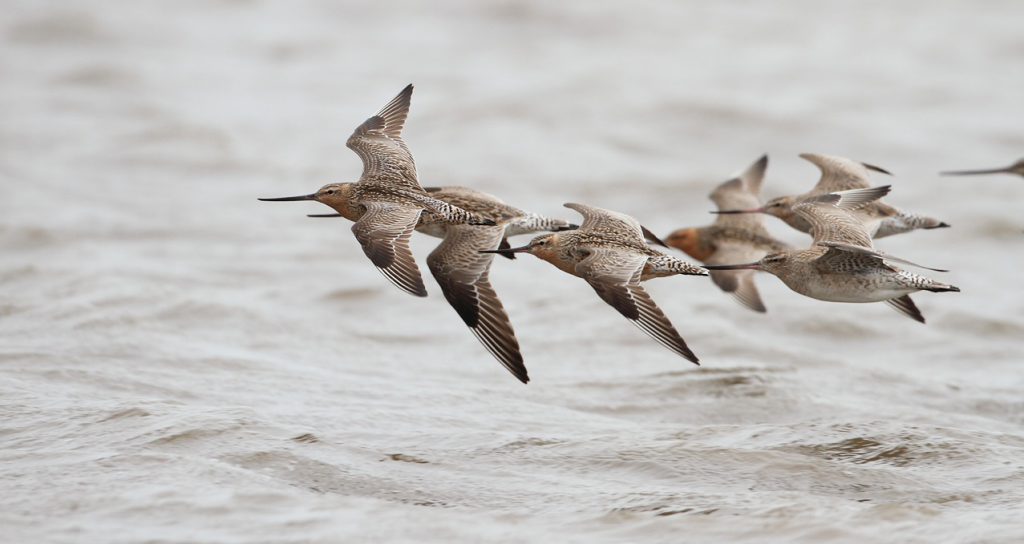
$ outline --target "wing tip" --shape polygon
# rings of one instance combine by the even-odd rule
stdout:
[[[860,164],[869,170],[891,176],[893,175],[891,172],[883,168],[869,163],[861,162]]]

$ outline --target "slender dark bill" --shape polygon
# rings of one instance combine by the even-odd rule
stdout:
[[[287,197],[269,198],[258,198],[258,200],[263,201],[295,201],[314,200],[316,195],[315,193],[313,194],[304,195],[298,196]]]
[[[479,253],[491,253],[504,255],[508,255],[516,253],[524,252],[528,251],[530,246],[526,245],[527,246],[523,246],[515,248],[500,248],[492,250],[480,250]]]
[[[742,270],[749,269],[756,270],[760,268],[759,263],[749,263],[745,264],[725,265],[703,265],[702,267],[708,270]]]
[[[966,175],[981,175],[988,174],[1011,173],[1009,168],[998,168],[996,169],[965,170],[959,171],[946,171],[939,173],[942,175],[951,175],[955,176]]]
[[[761,208],[753,208],[755,209],[737,210],[724,210],[712,211],[708,213],[715,214],[735,214],[758,213],[763,213],[765,209]]]

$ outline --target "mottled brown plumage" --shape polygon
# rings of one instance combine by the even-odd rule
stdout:
[[[713,270],[762,270],[776,275],[791,289],[808,297],[835,302],[886,302],[905,315],[923,323],[924,319],[908,295],[919,290],[938,292],[959,291],[958,288],[895,267],[890,263],[899,263],[921,266],[874,250],[868,231],[861,221],[849,212],[860,200],[849,196],[867,195],[879,198],[886,193],[879,188],[868,188],[816,196],[794,206],[794,212],[808,224],[814,240],[810,248],[770,253],[755,263],[714,266],[706,266]]]
[[[771,252],[787,249],[788,245],[772,237],[764,226],[762,216],[758,214],[720,214],[712,225],[706,227],[677,229],[665,238],[667,245],[681,250],[703,263],[712,265],[754,261]],[[739,176],[722,183],[709,196],[719,210],[754,208],[760,206],[760,190],[768,162],[768,156],[763,156]],[[762,312],[767,311],[754,282],[755,270],[720,270],[711,272],[711,279],[723,291],[731,294],[743,305],[755,311]]]
[[[539,236],[524,247],[487,251],[491,253],[527,252],[549,262],[559,269],[586,280],[601,298],[651,337],[669,349],[695,363],[699,361],[671,323],[642,287],[640,282],[653,278],[680,274],[706,275],[705,270],[650,248],[645,241],[642,227],[635,219],[620,213],[579,204],[570,203],[565,206],[578,211],[584,218],[583,224],[576,230]]]
[[[401,135],[409,110],[413,86],[409,85],[379,111],[356,128],[345,144],[361,158],[364,168],[359,181],[345,187],[346,208],[338,212],[356,219],[352,230],[367,256],[386,278],[404,291],[417,296],[427,296],[421,275],[410,250],[408,241],[424,210],[434,213],[450,223],[477,225],[494,225],[493,221],[481,218],[430,196],[420,187],[413,158]],[[296,200],[322,200],[336,196],[341,189],[335,184],[328,184],[312,195],[261,200],[275,201]]]
[[[869,171],[890,174],[879,167],[857,162],[841,157],[804,153],[799,156],[813,164],[821,171],[821,176],[817,184],[807,194],[779,197],[770,200],[762,206],[749,208],[735,208],[730,211],[752,213],[765,213],[777,217],[801,232],[809,233],[810,225],[805,219],[795,212],[795,205],[825,194],[866,188],[870,186]],[[862,221],[874,239],[919,229],[949,228],[949,224],[930,217],[901,210],[879,201],[872,202],[849,210]]]
[[[486,349],[521,382],[527,383],[529,378],[513,328],[500,300],[489,281],[489,270],[494,255],[480,251],[508,247],[505,237],[548,230],[555,231],[572,229],[577,226],[564,220],[545,217],[510,206],[495,196],[464,187],[447,186],[424,188],[431,197],[494,222],[494,226],[481,226],[454,224],[434,212],[420,213],[415,230],[444,240],[427,258],[428,267],[438,283],[446,299]],[[316,217],[344,217],[358,223],[364,212],[363,208],[352,204],[353,183],[339,183],[326,186],[318,194],[317,200],[335,209],[336,213]]]

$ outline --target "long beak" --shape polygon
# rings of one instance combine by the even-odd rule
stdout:
[[[263,201],[294,201],[315,200],[316,193],[306,195],[298,196],[286,197],[272,198],[258,198],[258,200]]]
[[[757,208],[738,210],[725,210],[711,211],[710,214],[734,214],[757,213],[765,213],[765,208],[761,207]]]
[[[708,270],[760,270],[760,264],[756,262],[752,263],[729,265],[703,265],[702,267]]]
[[[940,175],[952,175],[954,176],[971,175],[996,174],[1001,173],[1011,173],[1011,168],[997,168],[995,169],[965,170],[959,171],[948,171],[940,172]]]
[[[492,250],[480,250],[479,253],[488,253],[499,254],[507,256],[517,253],[527,252],[531,246],[528,245],[515,248],[500,248]]]
[[[329,218],[342,217],[342,215],[338,213],[327,213],[323,214],[307,214],[307,217],[316,218]]]

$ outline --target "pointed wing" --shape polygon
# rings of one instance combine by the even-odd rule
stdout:
[[[362,160],[364,167],[361,181],[379,182],[384,181],[409,188],[419,189],[413,157],[401,137],[401,133],[408,114],[413,88],[410,84],[376,114],[357,127],[345,144],[356,153]]]
[[[860,254],[877,260],[898,263],[938,272],[948,272],[948,270],[929,267],[915,263],[911,261],[896,257],[883,252],[860,246],[853,245],[840,242],[826,241],[822,241],[819,245],[833,249]]]
[[[643,236],[646,241],[652,244],[667,248],[670,248],[663,240],[647,228],[641,225],[641,231]]]
[[[729,210],[755,209],[761,207],[760,192],[768,162],[768,156],[764,155],[737,177],[724,182],[711,192],[709,198],[716,204],[718,211]],[[752,213],[742,214],[721,214],[716,217],[715,224],[724,227],[755,229],[762,234],[767,234],[761,214]]]
[[[590,248],[590,254],[576,266],[576,273],[587,281],[604,301],[613,307],[652,338],[664,346],[694,363],[699,364],[697,357],[689,348],[669,320],[640,285],[640,279],[647,257],[641,254],[608,248]]]
[[[710,272],[710,276],[716,285],[723,291],[731,294],[743,305],[754,311],[764,313],[766,308],[760,297],[754,281],[755,270],[717,270]],[[755,262],[762,258],[767,252],[748,245],[736,243],[718,244],[717,250],[706,260],[705,264],[716,265],[737,264]]]
[[[748,192],[737,189],[742,186],[741,181],[737,178],[721,184],[716,191],[726,189],[725,194],[720,193],[716,196],[713,191],[712,198],[715,202],[719,211],[745,209],[755,209],[762,206],[759,198]],[[771,236],[764,225],[764,215],[759,213],[740,213],[736,214],[718,214],[713,224],[719,227],[748,230],[765,237]]]
[[[402,290],[417,296],[427,296],[422,278],[409,247],[409,239],[417,224],[422,209],[386,202],[363,202],[367,212],[351,227],[353,232],[360,243],[365,253],[386,278]]]
[[[756,207],[760,205],[760,192],[768,162],[768,158],[766,154],[738,176],[724,182],[709,194],[709,198],[717,205],[720,210],[733,209],[741,209],[751,207]]]
[[[921,323],[925,323],[925,318],[911,298],[907,295],[902,295],[904,296],[884,301],[897,311],[904,315]]]
[[[613,239],[621,239],[625,236],[629,236],[629,240],[622,240],[627,243],[631,242],[646,245],[642,226],[635,218],[621,213],[576,203],[567,203],[563,205],[580,213],[585,218],[577,232],[584,233],[592,233],[606,236]]]
[[[821,171],[821,176],[818,182],[809,194],[822,194],[853,189],[866,188],[870,186],[869,173],[868,167],[861,163],[846,158],[808,153],[804,153],[799,156],[813,164]],[[877,167],[870,167],[874,170],[888,173]]]
[[[488,273],[494,254],[480,254],[479,250],[494,250],[503,241],[504,227],[479,227],[463,225],[451,225],[442,243],[427,257],[428,266],[441,288],[445,297],[485,348],[510,372],[523,383],[527,383],[529,379],[513,328],[500,300],[489,282]]]

